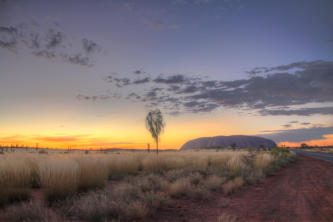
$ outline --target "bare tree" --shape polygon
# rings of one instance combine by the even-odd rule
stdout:
[[[160,133],[164,130],[165,123],[161,112],[159,109],[157,109],[149,112],[146,117],[146,127],[150,132],[156,143],[157,155],[158,153],[158,149],[159,137]]]

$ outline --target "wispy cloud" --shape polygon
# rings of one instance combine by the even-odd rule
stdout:
[[[49,59],[54,59],[59,58],[64,61],[76,65],[80,65],[89,67],[94,65],[94,57],[103,51],[102,47],[94,41],[85,38],[81,39],[81,42],[73,42],[72,38],[68,38],[64,31],[61,30],[58,25],[52,24],[47,28],[43,28],[38,23],[34,22],[33,24],[28,23],[24,23],[14,26],[0,26],[0,48],[15,52],[20,52],[22,48],[26,48],[33,55],[37,57]]]
[[[292,109],[282,109],[270,110],[264,109],[259,112],[263,115],[285,115],[289,116],[289,115],[308,116],[317,114],[324,115],[333,115],[333,107],[317,107],[315,108],[310,108]]]

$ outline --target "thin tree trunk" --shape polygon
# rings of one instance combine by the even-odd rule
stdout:
[[[156,139],[156,141],[157,153],[157,155],[159,150],[158,149],[158,139]]]

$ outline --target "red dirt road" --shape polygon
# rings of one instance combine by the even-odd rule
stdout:
[[[237,217],[237,221],[245,221],[296,222],[319,221],[333,221],[333,164],[328,162],[303,156],[298,156],[297,162],[286,168],[280,170],[275,176],[269,177],[262,183],[258,185],[245,187],[230,196],[225,196],[219,193],[215,193],[213,201],[203,201],[197,202],[189,200],[182,200],[176,201],[176,206],[168,209],[162,209],[156,218],[151,218],[155,221],[218,221],[217,218],[221,215],[229,215]]]

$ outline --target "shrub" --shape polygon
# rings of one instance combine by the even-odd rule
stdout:
[[[168,194],[172,197],[178,197],[187,196],[191,196],[193,189],[189,180],[187,179],[180,179],[170,184],[168,191]]]
[[[243,187],[244,181],[242,177],[236,177],[236,178],[230,181],[229,181],[223,185],[223,190],[225,194],[229,194],[240,188],[242,185]]]
[[[209,190],[217,190],[222,187],[222,182],[223,184],[226,180],[226,178],[221,178],[214,175],[211,176],[210,176],[203,182],[203,186],[204,186]]]
[[[166,180],[161,177],[157,175],[152,174],[147,176],[142,176],[132,181],[135,184],[144,192],[158,192],[163,191],[167,189],[168,183]]]

